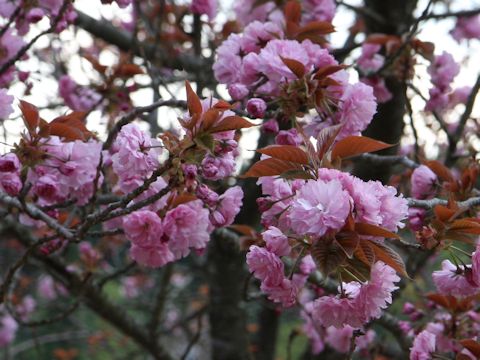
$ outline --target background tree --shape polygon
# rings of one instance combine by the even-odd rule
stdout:
[[[4,141],[0,164],[0,237],[2,273],[0,292],[0,342],[5,358],[301,359],[428,358],[474,359],[480,357],[479,321],[480,255],[476,241],[479,232],[479,124],[474,108],[480,82],[474,56],[480,34],[479,4],[456,1],[370,0],[356,4],[332,0],[216,2],[212,0],[195,0],[191,3],[162,0],[130,1],[0,0],[0,118]],[[444,52],[443,40],[461,50]],[[457,76],[467,78],[468,86],[458,87]]]

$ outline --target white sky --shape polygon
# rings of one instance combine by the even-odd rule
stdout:
[[[480,41],[471,41],[468,47],[463,44],[459,45],[447,34],[454,26],[454,19],[447,19],[440,22],[430,21],[423,23],[420,27],[419,40],[435,42],[435,53],[439,54],[444,51],[450,52],[456,60],[463,65],[460,73],[455,80],[454,87],[473,85],[480,70]],[[85,0],[75,0],[75,7],[93,17],[98,19],[102,17],[108,20],[117,19],[126,20],[130,18],[129,9],[119,9],[116,5],[102,6],[99,1]],[[39,106],[43,106],[57,99],[57,85],[54,81],[46,79],[35,81],[31,96],[22,98]],[[61,48],[65,53],[72,54],[78,52],[78,46],[86,47],[91,44],[90,36],[82,30],[75,34],[71,31],[66,31],[61,34]],[[417,98],[413,103],[416,114],[416,127],[429,152],[433,157],[437,149],[435,142],[436,138],[430,129],[424,126],[421,113],[423,106],[423,101]],[[347,31],[353,20],[352,12],[341,9],[333,21],[337,31],[331,38],[331,42],[334,47],[340,46],[344,41]],[[88,70],[88,65],[77,56],[70,56],[67,61],[70,68],[70,74],[78,83],[86,84],[90,81],[84,77],[93,75]],[[131,96],[136,106],[148,105],[151,101],[152,95],[150,90],[146,89],[136,92]],[[416,83],[424,94],[428,94],[429,83],[425,65],[417,65],[417,73],[421,80]],[[232,0],[219,0],[220,12],[216,19],[218,23],[224,22],[226,18],[225,14],[231,14],[231,8]],[[480,6],[480,0],[458,0],[453,2],[462,6],[452,6],[452,10],[475,8]],[[94,130],[102,121],[100,112],[96,111],[89,116],[89,127]],[[39,70],[38,61],[33,58],[22,63],[20,68],[26,70]],[[178,110],[162,109],[159,115],[162,120],[166,118],[175,120],[178,114]],[[17,121],[6,121],[5,125],[9,134],[15,134],[22,128]],[[257,135],[255,130],[250,130],[245,135],[245,147],[252,148]],[[104,52],[100,59],[103,64],[108,65],[115,61],[115,55]],[[8,92],[17,97],[23,93],[24,85],[20,83]],[[172,91],[177,94],[179,98],[184,98],[183,84],[171,87]],[[47,36],[38,42],[37,48],[43,48],[50,45]],[[50,110],[43,110],[42,114],[47,120],[52,118],[56,115]],[[426,5],[427,0],[420,0],[418,11],[418,16]],[[350,4],[360,6],[361,0],[346,0]],[[480,107],[478,103],[474,110],[474,115],[479,115]],[[444,10],[440,4],[433,8],[438,12]],[[47,26],[45,21],[39,26]],[[86,71],[77,71],[86,67]],[[138,81],[142,81],[141,77],[137,77]],[[13,116],[19,115],[17,110]]]

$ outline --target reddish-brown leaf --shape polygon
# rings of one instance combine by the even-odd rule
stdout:
[[[228,226],[228,227],[237,232],[245,236],[251,236],[256,233],[255,229],[250,226],[241,224],[235,224]]]
[[[444,165],[438,161],[434,160],[432,160],[424,162],[424,166],[425,165],[431,169],[441,180],[449,181],[454,181],[454,178],[450,170]]]
[[[307,165],[309,164],[308,156],[305,151],[296,146],[290,145],[273,145],[257,150],[260,153],[270,156],[270,157],[292,162]]]
[[[386,238],[391,238],[400,239],[400,236],[398,234],[388,231],[388,230],[378,226],[366,223],[356,223],[355,226],[355,231],[356,231],[361,235],[376,236]]]
[[[400,274],[404,276],[408,277],[403,259],[395,251],[384,244],[372,241],[369,241],[373,251],[374,251],[376,260],[380,260],[394,269]]]
[[[325,276],[336,270],[338,266],[344,263],[347,258],[345,251],[335,242],[330,243],[326,241],[317,241],[311,250],[311,255],[320,270]]]
[[[375,254],[372,247],[368,241],[361,241],[360,240],[359,245],[356,249],[354,254],[357,259],[358,259],[366,265],[370,267],[375,261]]]
[[[50,123],[49,125],[50,135],[55,135],[63,138],[68,141],[82,140],[82,141],[86,140],[85,136],[83,132],[77,128],[67,125],[63,123]]]
[[[35,133],[37,128],[39,124],[40,120],[38,109],[33,105],[25,101],[21,100],[20,101],[20,109],[23,115],[24,122],[30,135],[36,134]]]
[[[299,2],[294,0],[288,1],[285,6],[284,11],[286,21],[290,21],[296,24],[300,23],[301,17],[301,6]]]
[[[302,63],[296,60],[282,57],[280,57],[283,62],[297,77],[298,78],[303,78],[306,72],[305,67]]]
[[[181,194],[174,196],[174,197],[170,204],[172,208],[174,208],[182,204],[184,204],[198,199],[195,195],[187,193],[181,193]]]
[[[480,235],[480,223],[477,222],[464,219],[458,219],[460,220],[455,220],[449,227],[450,230],[456,230],[457,232],[461,232],[471,234],[476,234]]]
[[[335,143],[332,152],[332,160],[338,157],[344,159],[353,156],[359,155],[365,153],[373,152],[388,148],[394,146],[394,145],[389,144],[363,136],[349,136]]]
[[[478,358],[480,358],[480,342],[478,342],[472,339],[462,339],[464,340],[460,340],[460,343],[473,354]]]
[[[144,72],[141,67],[135,64],[129,63],[125,63],[127,64],[122,64],[118,66],[115,72],[115,75],[122,77],[131,77],[138,74],[144,74]]]
[[[442,222],[444,223],[450,220],[456,213],[456,211],[448,207],[441,205],[436,205],[434,208],[434,213],[437,219]]]
[[[207,130],[211,128],[218,120],[220,115],[220,111],[218,109],[212,108],[206,111],[203,115],[202,120],[202,126],[203,130]]]
[[[212,108],[223,111],[228,110],[232,108],[232,105],[231,105],[227,102],[223,100],[220,100],[212,106]]]
[[[324,35],[329,34],[333,32],[335,32],[335,28],[333,26],[330,22],[322,21],[315,21],[309,23],[302,27],[297,31],[297,38],[307,38],[314,35]]]
[[[341,130],[344,124],[340,124],[324,128],[320,131],[317,137],[317,152],[319,160],[322,160],[324,156],[329,150],[333,143],[336,137]]]
[[[449,310],[454,311],[456,310],[457,306],[457,301],[455,297],[448,295],[444,295],[436,293],[429,293],[428,295],[427,293],[427,298],[433,302]]]
[[[100,64],[98,60],[93,57],[92,55],[88,54],[83,54],[82,56],[88,61],[90,62],[95,70],[102,74],[106,74],[105,73],[108,68],[107,66],[103,65]]]
[[[322,79],[327,77],[345,68],[345,66],[343,65],[330,65],[321,68],[315,73],[314,78],[317,79]]]
[[[186,90],[187,96],[187,104],[190,116],[196,115],[200,115],[202,112],[202,105],[200,99],[196,93],[193,90],[189,82],[185,81]]]
[[[350,232],[345,231],[338,233],[336,236],[336,241],[341,249],[344,251],[345,255],[349,258],[353,258],[355,252],[359,244],[360,240],[358,236],[355,232]]]
[[[256,125],[239,116],[233,115],[235,116],[230,116],[226,117],[220,122],[218,123],[209,130],[210,133],[216,133],[226,131],[236,130],[244,128],[248,128]]]
[[[269,158],[256,162],[241,178],[252,177],[275,176],[281,175],[290,171],[301,171],[304,169],[298,164],[278,159],[273,158]]]

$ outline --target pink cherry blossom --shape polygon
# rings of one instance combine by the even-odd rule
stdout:
[[[263,282],[270,278],[269,284],[277,284],[281,283],[284,277],[284,266],[280,259],[273,253],[264,248],[261,248],[255,245],[252,245],[249,250],[246,256],[246,261],[249,268],[249,271],[253,273],[255,277]]]
[[[89,88],[80,86],[72,79],[67,75],[63,75],[59,80],[59,92],[60,96],[64,99],[66,105],[70,107],[72,110],[79,111],[91,111],[99,102],[103,98],[100,94]]]
[[[372,87],[361,83],[352,84],[347,86],[340,100],[338,123],[343,124],[343,126],[337,138],[339,140],[347,136],[354,135],[359,135],[368,125],[371,121],[376,111],[377,106]]]
[[[12,152],[0,156],[0,172],[19,172],[21,168],[21,165],[19,160],[16,154]]]
[[[411,192],[413,197],[419,199],[425,199],[430,197],[434,195],[435,189],[435,184],[437,180],[436,174],[428,167],[424,165],[421,165],[413,171],[411,178]]]
[[[267,277],[262,283],[260,288],[263,292],[267,294],[269,299],[276,303],[280,303],[284,307],[290,307],[294,305],[296,301],[296,297],[298,292],[298,289],[294,281],[289,280],[291,279],[284,278],[279,282],[275,282],[273,278]]]
[[[214,157],[210,155],[207,155],[202,162],[202,173],[203,177],[209,180],[219,180],[232,175],[235,169],[235,161],[232,154],[229,153],[223,156]]]
[[[264,100],[259,98],[253,98],[248,100],[247,105],[247,110],[250,115],[257,118],[263,118],[265,115],[265,113],[267,106]]]
[[[476,39],[480,38],[480,15],[469,17],[458,17],[457,22],[455,28],[451,32],[452,37],[457,41],[465,40]]]
[[[165,235],[169,237],[168,246],[177,259],[186,256],[190,252],[190,248],[201,250],[205,248],[209,238],[209,229],[211,225],[209,221],[209,213],[207,209],[203,208],[203,203],[199,200],[195,200],[178,206],[167,212],[163,221],[164,231]]]
[[[192,0],[191,7],[190,5],[190,10],[194,13],[200,15],[205,14],[210,18],[208,19],[213,20],[216,14],[217,10],[217,0]]]
[[[341,183],[335,180],[327,182],[309,180],[297,193],[292,203],[291,209],[288,216],[291,222],[291,226],[294,231],[299,234],[311,234],[321,236],[325,234],[328,230],[338,230],[344,226],[345,220],[351,209],[351,198],[347,192],[343,189]]]
[[[238,186],[230,188],[223,194],[218,198],[218,205],[210,217],[213,225],[219,227],[231,225],[239,211],[242,204],[243,195],[243,190]]]
[[[297,146],[303,143],[303,140],[296,129],[292,128],[293,129],[285,130],[280,130],[276,136],[275,139],[276,144],[281,145],[290,145]]]
[[[480,292],[480,287],[476,286],[472,286],[465,276],[462,267],[458,268],[448,260],[444,260],[442,263],[442,270],[434,271],[432,275],[433,281],[439,293],[447,295],[462,296],[468,296],[476,294]]]
[[[19,193],[22,188],[22,181],[18,173],[14,172],[10,172],[12,173],[0,173],[0,190],[5,192],[9,195],[11,196],[15,196],[19,194]]]
[[[13,341],[15,337],[18,328],[18,324],[15,320],[14,318],[7,314],[0,318],[0,347],[4,347]]]
[[[373,88],[373,92],[377,102],[380,103],[384,103],[390,101],[392,98],[392,93],[388,89],[385,82],[384,78],[377,76],[373,76],[366,78],[360,78],[361,82]]]
[[[164,228],[161,218],[154,212],[147,210],[140,210],[130,214],[123,218],[123,228],[128,239],[132,242],[132,246],[130,250],[130,254],[134,260],[143,265],[150,267],[159,267],[174,260],[174,256],[163,238]]]
[[[414,340],[413,345],[411,349],[410,356],[410,360],[428,360],[432,358],[431,355],[435,350],[436,343],[436,339],[435,335],[428,331],[424,330],[417,335]]]
[[[272,226],[262,233],[262,236],[266,244],[266,249],[278,256],[287,256],[291,253],[291,248],[288,242],[288,238],[277,228]]]
[[[114,171],[120,179],[120,186],[123,191],[127,192],[132,190],[136,187],[135,180],[139,180],[142,184],[144,179],[151,175],[159,163],[157,158],[160,152],[157,141],[152,139],[139,129],[137,125],[133,124],[129,124],[122,127],[112,147],[114,150],[112,157],[112,166]]]
[[[449,88],[451,83],[458,73],[460,69],[458,63],[454,59],[452,55],[444,51],[441,55],[435,56],[434,60],[431,64],[428,69],[428,73],[430,74],[432,83],[437,87],[441,89],[445,90]]]
[[[262,124],[262,131],[266,133],[270,133],[275,134],[279,132],[279,127],[278,122],[274,119],[270,119]]]
[[[14,98],[13,96],[9,95],[8,94],[6,89],[0,89],[0,121],[8,118],[9,116],[13,111],[12,105]]]
[[[241,36],[237,34],[232,34],[216,49],[217,59],[213,65],[213,69],[215,77],[220,83],[232,84],[238,82],[239,78],[239,70],[242,64],[242,58],[240,57],[241,47]]]
[[[302,2],[302,7],[304,11],[304,15],[302,18],[305,24],[309,22],[316,21],[323,21],[330,22],[333,20],[336,10],[336,5],[334,0],[307,0]]]
[[[367,73],[376,71],[380,69],[383,65],[384,61],[384,57],[378,53],[382,46],[378,44],[366,43],[362,45],[362,52],[360,57],[358,58],[357,63],[359,67],[362,71]]]
[[[392,292],[398,288],[395,285],[400,279],[392,268],[381,262],[376,262],[373,266],[371,270],[370,280],[363,284],[356,282],[351,282],[343,285],[345,292],[344,297],[326,296],[321,297],[314,301],[312,316],[316,322],[326,327],[333,326],[339,328],[348,325],[358,329],[370,320],[381,316],[381,310],[386,308],[392,301]]]
[[[267,22],[263,23],[259,21],[254,21],[246,26],[242,33],[241,44],[242,50],[246,53],[254,52],[257,53],[261,50],[262,46],[271,40],[275,39],[279,39],[283,38],[283,32],[280,27],[276,24],[272,22]]]

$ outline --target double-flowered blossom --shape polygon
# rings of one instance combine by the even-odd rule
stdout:
[[[308,238],[314,244],[326,241],[344,228],[350,215],[355,221],[383,227],[391,231],[396,231],[402,226],[407,213],[407,201],[402,197],[397,195],[396,188],[385,186],[376,181],[365,182],[349,174],[336,170],[323,168],[318,170],[318,180],[295,180],[290,182],[282,178],[262,177],[258,180],[265,197],[259,203],[262,214],[262,222],[268,229],[262,233],[265,247],[252,245],[247,255],[247,263],[254,276],[261,281],[261,290],[267,294],[270,299],[285,306],[290,306],[295,302],[299,292],[305,284],[306,278],[294,272],[291,278],[284,278],[284,266],[281,257],[293,256],[289,239]],[[355,281],[344,284],[342,293],[338,296],[323,296],[312,302],[312,310],[311,315],[315,323],[324,327],[334,326],[340,328],[346,325],[359,328],[372,319],[377,318],[392,300],[391,294],[397,288],[394,284],[400,280],[394,269],[378,260],[371,268],[370,279],[363,283]],[[308,272],[315,270],[314,265]]]
[[[22,182],[20,177],[21,165],[19,160],[17,156],[13,153],[7,153],[7,154],[0,156],[0,190],[5,192],[11,196],[17,195],[20,191],[22,187]]]
[[[436,344],[436,339],[435,335],[427,330],[424,330],[416,336],[411,349],[410,356],[410,360],[427,360],[432,359],[432,354],[435,350]]]
[[[319,236],[323,235],[328,230],[338,230],[344,226],[346,217],[351,210],[356,220],[380,226],[392,231],[396,231],[405,225],[401,222],[406,218],[408,211],[407,201],[401,196],[397,196],[397,190],[390,186],[385,186],[377,181],[371,181],[365,182],[355,176],[333,169],[319,169],[318,174],[319,180],[310,180],[306,182],[299,180],[290,183],[284,179],[260,178],[259,182],[262,186],[262,193],[267,196],[263,200],[273,204],[262,213],[262,220],[265,225],[272,225],[279,226],[283,230],[290,228],[293,232],[301,235],[310,233]]]
[[[442,270],[433,271],[432,277],[435,285],[439,293],[446,295],[461,296],[468,296],[480,293],[480,246],[478,245],[476,250],[472,255],[472,265],[461,265],[457,266],[447,259],[442,262]]]
[[[195,14],[200,14],[198,15],[206,14],[209,18],[211,20],[214,18],[217,12],[217,0],[193,0],[190,6],[190,10]]]
[[[398,288],[395,285],[400,279],[396,274],[394,269],[379,261],[372,266],[369,282],[363,283],[355,282],[343,283],[344,293],[337,296],[323,296],[313,302],[312,316],[313,320],[325,327],[332,326],[339,328],[348,325],[358,329],[370,320],[381,316],[381,310],[386,308],[392,301],[392,292]]]
[[[100,94],[89,88],[80,86],[72,79],[67,75],[63,75],[59,80],[59,92],[60,96],[64,99],[66,105],[70,107],[73,111],[91,111],[99,102],[102,98]]]
[[[455,28],[451,32],[452,37],[459,42],[463,40],[480,39],[480,15],[475,16],[467,17],[458,17]]]
[[[0,121],[3,120],[7,119],[9,116],[13,111],[12,105],[14,98],[13,96],[9,95],[8,94],[6,89],[0,89]]]
[[[449,101],[449,94],[451,91],[451,83],[459,72],[459,66],[455,61],[451,54],[444,52],[442,54],[435,57],[428,69],[428,71],[431,77],[431,81],[434,86],[430,91],[430,98],[426,105],[426,110],[433,111],[438,111],[447,108]]]
[[[330,230],[338,230],[344,226],[345,220],[350,212],[351,208],[351,198],[346,190],[344,190],[341,184],[338,180],[332,180],[327,182],[310,180],[299,190],[293,200],[288,217],[289,217],[292,230],[298,234],[309,234],[321,236]]]
[[[306,118],[305,129],[306,133],[311,136],[316,137],[321,130],[327,127],[341,123],[342,127],[336,139],[340,140],[348,136],[359,135],[368,126],[376,112],[377,106],[377,102],[372,87],[362,83],[356,83],[352,84],[348,82],[349,77],[347,71],[341,70],[331,76],[338,84],[334,86],[329,86],[326,90],[331,103],[336,104],[335,109],[329,108],[325,109],[316,116],[312,118]]]
[[[78,140],[71,142],[62,142],[58,137],[52,136],[40,147],[45,153],[45,161],[30,169],[28,173],[27,181],[33,185],[33,192],[39,197],[39,201],[44,204],[50,204],[71,199],[76,199],[78,204],[82,205],[88,202],[94,191],[95,185],[99,186],[104,179],[96,173],[101,160],[101,154],[102,144],[96,140],[91,140],[84,142]]]
[[[411,193],[414,198],[419,199],[424,199],[429,198],[433,196],[435,192],[435,184],[437,180],[437,175],[428,167],[424,165],[421,165],[413,171],[411,178]]]
[[[251,246],[247,255],[247,265],[256,278],[261,281],[260,290],[267,294],[269,299],[276,303],[280,303],[283,307],[289,307],[295,304],[297,295],[300,287],[304,285],[305,275],[295,274],[292,279],[286,277],[284,273],[285,271],[283,262],[280,258],[281,254],[288,250],[285,245],[273,244],[269,234],[264,238],[267,243],[270,242],[270,250],[268,248],[262,248],[255,245]]]
[[[135,124],[128,124],[121,129],[112,147],[113,153],[111,157],[113,170],[119,178],[119,187],[124,192],[128,192],[141,185],[145,179],[152,175],[153,171],[158,167],[159,163],[158,158],[161,152],[158,142],[147,135]]]
[[[0,319],[0,347],[4,347],[6,346],[14,340],[18,328],[18,324],[15,319],[11,316],[7,314],[3,315]]]
[[[169,262],[173,261],[175,257],[169,248],[168,244],[162,239],[164,232],[164,227],[161,218],[154,212],[147,210],[139,210],[123,218],[123,228],[126,235],[132,243],[130,253],[133,259],[141,264],[152,267],[157,267],[162,266]]]

